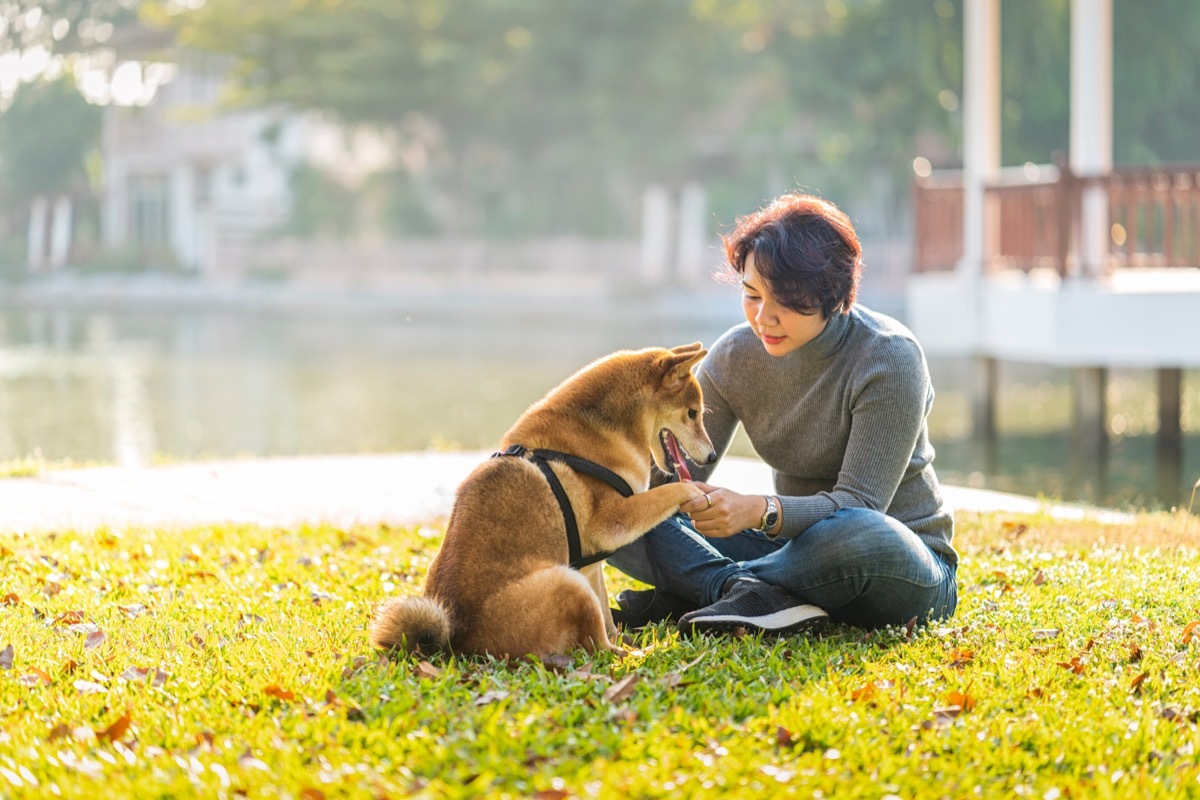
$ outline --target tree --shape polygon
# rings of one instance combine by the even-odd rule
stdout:
[[[111,34],[114,25],[133,21],[138,0],[0,0],[0,54],[10,51],[19,52],[39,46],[50,52],[61,54],[93,49],[103,44]]]
[[[70,78],[23,84],[17,91],[10,106],[0,114],[0,216],[9,218],[13,229],[19,228],[36,202],[45,207],[50,197],[66,197],[87,192],[86,158],[99,143],[101,124],[100,109],[89,104],[80,94]],[[70,199],[61,212],[70,217]],[[34,237],[44,238],[44,232],[35,230]]]
[[[516,0],[479,0],[465,10],[451,0],[345,0],[338,2],[268,0],[248,5],[238,0],[211,0],[195,11],[170,18],[185,46],[225,53],[236,59],[236,75],[246,103],[277,103],[329,112],[345,123],[373,125],[394,132],[401,144],[426,150],[428,169],[441,170],[458,199],[454,206],[460,227],[478,227],[476,217],[489,204],[512,225],[536,224],[540,215],[566,216],[577,231],[590,232],[629,226],[630,218],[609,220],[603,208],[637,206],[620,187],[683,174],[694,118],[713,107],[728,81],[723,67],[729,50],[728,33],[691,14],[687,3],[656,0],[572,0],[537,4]],[[533,208],[533,195],[548,199],[543,208]],[[538,185],[538,192],[524,193],[516,187]]]
[[[70,78],[24,84],[18,90],[10,107],[0,115],[0,181],[7,200],[22,203],[39,194],[61,194],[86,184],[85,158],[99,143],[101,118],[100,109],[84,99]]]

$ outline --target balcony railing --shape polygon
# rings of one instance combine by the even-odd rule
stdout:
[[[1032,165],[1002,170],[998,180],[985,188],[985,267],[988,271],[1011,269],[1026,271],[1043,268],[1067,275],[1079,229],[1081,199],[1086,188],[1102,186],[1108,198],[1109,245],[1102,271],[1131,268],[1200,267],[1200,164],[1172,167],[1122,168],[1101,177],[1077,177],[1054,166]],[[921,272],[954,270],[963,253],[963,192],[960,172],[942,171],[915,182],[916,253],[914,267]]]

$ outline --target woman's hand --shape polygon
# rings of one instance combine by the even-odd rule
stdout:
[[[694,485],[702,489],[706,495],[686,501],[679,506],[679,510],[689,515],[696,530],[706,537],[724,538],[749,528],[757,528],[766,510],[766,501],[763,495],[744,495],[731,490],[696,481]]]

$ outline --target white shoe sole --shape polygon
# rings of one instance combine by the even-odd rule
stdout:
[[[828,614],[821,608],[811,605],[798,605],[763,616],[729,615],[704,616],[680,622],[680,628],[686,632],[727,631],[741,627],[766,633],[789,633],[821,627],[828,622]]]

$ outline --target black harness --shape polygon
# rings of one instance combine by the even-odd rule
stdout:
[[[594,477],[608,484],[624,497],[629,497],[635,494],[627,482],[615,473],[596,463],[576,456],[548,449],[528,449],[518,444],[492,454],[492,458],[509,456],[526,457],[537,465],[546,478],[560,507],[565,523],[569,552],[569,567],[578,570],[611,557],[612,552],[600,552],[584,557],[582,551],[576,519],[568,497],[559,479],[550,466],[549,461],[558,461],[577,471]]]

